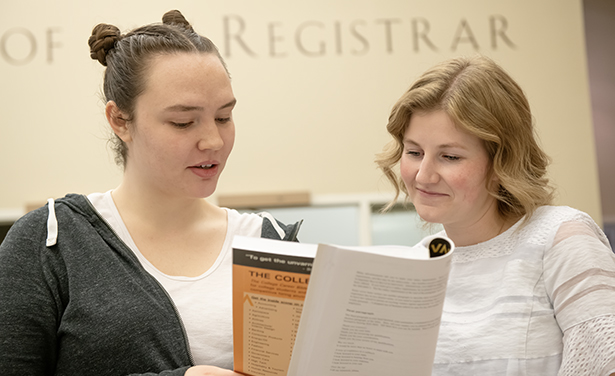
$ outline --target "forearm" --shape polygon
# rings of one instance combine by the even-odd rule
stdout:
[[[560,376],[603,375],[613,375],[615,368],[615,324],[615,314],[613,315],[603,316],[592,319],[568,329],[564,333],[564,350],[562,364],[559,374]]]

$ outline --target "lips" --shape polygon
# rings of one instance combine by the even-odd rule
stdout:
[[[219,164],[214,162],[204,162],[206,163],[201,163],[188,167],[194,174],[201,178],[206,179],[211,178],[217,175],[219,168]]]
[[[434,197],[432,198],[438,197],[442,197],[447,196],[447,194],[435,192],[419,188],[415,188],[417,192],[423,196],[428,197]]]

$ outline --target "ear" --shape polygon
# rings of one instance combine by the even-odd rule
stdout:
[[[114,132],[120,139],[126,143],[131,141],[131,136],[130,132],[128,128],[127,116],[122,112],[114,101],[109,101],[106,105],[105,110],[105,114],[109,124]]]
[[[500,184],[500,180],[498,176],[493,172],[492,173],[491,180],[493,184],[497,184],[498,185]]]
[[[490,182],[488,182],[488,189],[494,189],[495,192],[499,192],[501,185],[500,180],[495,173],[492,172],[492,176],[491,177]]]

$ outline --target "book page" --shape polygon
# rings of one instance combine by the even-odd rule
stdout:
[[[440,257],[420,260],[394,257],[325,245],[319,245],[303,310],[288,375],[295,376],[358,374],[364,375],[395,374],[430,375],[433,361],[450,265],[450,253]],[[441,245],[436,245],[432,250],[439,253]]]

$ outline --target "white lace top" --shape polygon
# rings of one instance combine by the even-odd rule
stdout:
[[[538,209],[528,223],[522,227],[518,223],[504,233],[486,242],[472,246],[456,247],[446,296],[434,366],[433,375],[542,375],[609,375],[615,371],[615,257],[603,232],[587,214],[568,207],[545,206]]]

